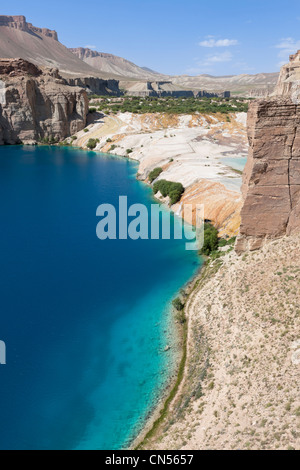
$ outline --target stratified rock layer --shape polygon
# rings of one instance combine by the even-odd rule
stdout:
[[[18,16],[6,16],[2,15],[0,18],[0,26],[8,27],[14,29],[25,32],[31,33],[40,34],[44,36],[52,38],[58,42],[58,36],[56,31],[45,28],[39,28],[34,26],[30,23],[27,23],[25,16],[22,15]]]
[[[248,117],[248,135],[250,147],[248,159],[244,174],[243,185],[243,193],[245,201],[241,214],[242,220],[239,238],[236,247],[238,252],[260,248],[267,238],[278,238],[300,230],[300,107],[289,99],[274,99],[254,102],[250,107]]]
[[[279,97],[290,97],[294,101],[299,99],[300,83],[300,50],[295,54],[290,56],[290,62],[282,67],[277,85],[275,91],[275,95]]]
[[[248,116],[248,123],[249,155],[243,178],[243,194],[245,202],[241,213],[242,221],[240,233],[236,246],[238,252],[260,248],[266,239],[274,239],[300,231],[300,80],[300,50],[294,55],[290,56],[290,63],[282,67],[275,94],[272,99],[253,102],[250,106]]]
[[[59,75],[57,70],[43,70],[24,60],[20,59],[0,60],[0,144],[33,143],[45,138],[53,140],[61,140],[81,130],[85,127],[88,110],[88,101],[86,91],[80,88],[69,86]]]

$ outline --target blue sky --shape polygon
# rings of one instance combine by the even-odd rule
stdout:
[[[141,66],[146,66],[165,74],[188,74],[193,75],[204,73],[219,75],[246,73],[273,72],[279,70],[280,65],[287,62],[289,54],[300,48],[300,0],[288,0],[284,2],[277,0],[214,0],[210,1],[194,0],[113,0],[109,1],[93,0],[86,2],[75,0],[53,0],[49,3],[32,0],[14,0],[11,6],[1,6],[1,15],[25,15],[28,21],[39,27],[46,27],[57,30],[60,41],[68,47],[89,46],[103,52],[109,52],[126,58]]]

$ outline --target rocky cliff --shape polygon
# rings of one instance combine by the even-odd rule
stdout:
[[[61,140],[81,130],[85,127],[88,110],[88,100],[85,90],[67,85],[65,80],[61,77],[56,69],[42,69],[22,59],[0,59],[0,144],[33,143],[45,138],[57,140]]]
[[[167,78],[162,74],[160,74],[148,69],[143,68],[121,57],[111,54],[80,47],[81,48],[73,48],[69,50],[80,59],[94,68],[101,72],[109,73],[113,76],[118,75],[116,76],[147,80],[157,80]]]
[[[55,31],[45,28],[36,27],[29,23],[24,16],[0,16],[0,58],[21,58],[39,67],[55,68],[58,69],[62,77],[75,81],[80,80],[87,83],[87,92],[109,94],[115,95],[115,89],[118,89],[118,80],[110,80],[116,78],[112,73],[100,72],[77,57],[71,51],[58,41],[58,36]],[[109,84],[114,88],[110,91]]]
[[[14,29],[25,32],[38,34],[41,35],[52,38],[58,42],[58,36],[56,31],[45,28],[39,28],[34,26],[30,23],[27,23],[25,16],[0,16],[0,26],[8,27]]]
[[[125,89],[127,94],[131,96],[142,97],[166,97],[171,96],[176,98],[183,97],[194,97],[194,93],[190,90],[186,90],[177,85],[175,85],[170,81],[157,81],[153,82],[147,81],[132,82],[120,81],[120,87]]]
[[[120,96],[123,94],[119,87],[119,81],[112,79],[103,79],[96,77],[90,76],[92,77],[84,77],[74,78],[64,77],[67,83],[72,86],[78,86],[85,89],[88,94],[94,94],[104,96],[102,95],[116,96]]]
[[[276,89],[274,95],[284,97],[289,97],[293,100],[298,99],[300,94],[300,50],[295,54],[290,56],[290,62],[282,67]]]
[[[253,102],[250,106],[248,116],[248,136],[250,148],[248,159],[243,178],[243,194],[245,202],[241,214],[242,220],[240,234],[235,248],[239,252],[260,248],[266,239],[274,239],[300,231],[300,102],[298,98],[299,91],[300,51],[296,55],[292,56],[289,64],[283,67],[280,76],[275,95],[270,99]]]

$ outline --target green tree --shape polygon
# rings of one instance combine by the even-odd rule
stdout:
[[[204,227],[204,244],[201,250],[200,249],[200,254],[208,256],[212,253],[218,249],[218,231],[212,224],[208,223],[206,223]]]
[[[95,139],[91,138],[91,140],[90,138],[87,144],[87,148],[90,148],[88,149],[93,150],[97,145],[100,142],[99,139]]]
[[[151,171],[149,175],[149,180],[151,184],[155,179],[157,179],[159,176],[163,171],[163,169],[159,167]]]

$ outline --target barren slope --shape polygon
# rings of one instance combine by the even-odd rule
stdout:
[[[208,91],[222,91],[227,90],[240,95],[249,96],[266,96],[273,92],[278,80],[279,73],[262,73],[254,75],[244,74],[233,76],[225,76],[217,77],[209,75],[189,76],[185,75],[172,77],[173,83],[180,85],[186,88],[195,89],[204,89]]]
[[[87,48],[74,48],[69,50],[83,61],[99,71],[112,75],[116,75],[124,77],[146,80],[160,80],[166,77],[164,75],[154,72],[149,69],[146,70],[123,58],[111,54],[94,51]]]
[[[57,34],[48,30],[34,27],[29,23],[27,23],[25,17],[10,17],[0,16],[0,58],[21,58],[29,61],[39,66],[44,66],[54,68],[58,68],[62,74],[73,76],[97,76],[103,78],[116,78],[110,73],[100,72],[84,62],[77,57],[67,48],[57,40]]]
[[[171,407],[168,420],[164,422],[158,434],[145,447],[152,449],[261,449],[300,449],[300,338],[299,307],[300,237],[296,236],[267,244],[260,251],[239,258],[234,251],[228,254],[221,260],[217,260],[205,271],[202,279],[187,305],[186,311],[189,317],[188,360],[183,386]]]

